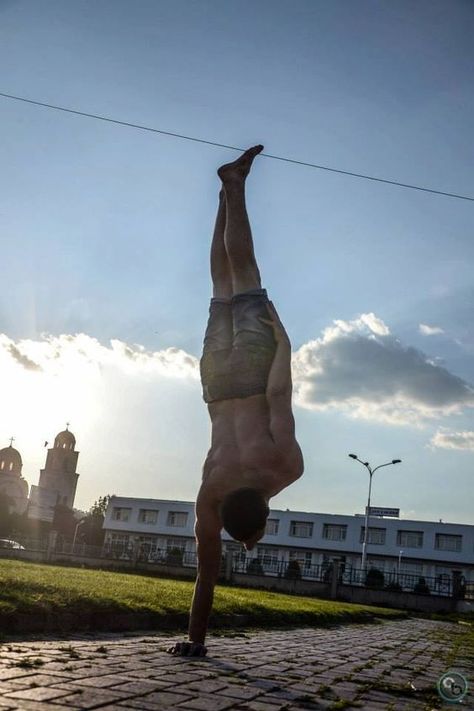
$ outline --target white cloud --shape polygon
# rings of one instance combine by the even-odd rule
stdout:
[[[420,323],[419,326],[419,332],[424,335],[430,336],[431,335],[443,334],[444,330],[441,328],[436,326],[432,326],[425,324]]]
[[[430,446],[438,448],[474,451],[474,431],[455,431],[444,428],[440,428],[430,440]]]
[[[39,469],[44,465],[44,440],[51,440],[68,419],[77,438],[80,455],[77,505],[86,507],[101,494],[117,492],[136,494],[138,483],[145,495],[175,496],[174,488],[191,496],[196,484],[188,477],[205,450],[208,429],[207,420],[200,393],[198,359],[177,348],[154,351],[115,340],[106,345],[85,334],[48,336],[35,340],[13,340],[0,333],[0,391],[2,395],[0,414],[0,447],[6,445],[13,434],[24,461],[24,475],[30,484],[37,483]]]
[[[120,369],[130,374],[153,373],[175,378],[199,378],[198,360],[184,351],[173,347],[158,351],[148,351],[141,345],[131,345],[116,339],[111,340],[110,346],[104,346],[96,339],[84,334],[52,336],[44,336],[41,340],[35,341],[26,339],[15,342],[3,334],[0,334],[0,355],[5,363],[8,361],[30,371],[40,371],[48,375],[68,374],[75,376],[77,370],[93,369],[110,366]]]
[[[0,436],[7,437],[11,431],[18,437],[19,442],[38,437],[41,429],[46,437],[68,419],[82,431],[90,430],[107,420],[108,427],[132,431],[151,415],[146,411],[155,406],[159,408],[164,392],[174,391],[176,401],[184,394],[187,382],[198,390],[199,369],[197,359],[176,347],[160,351],[148,351],[143,347],[114,340],[106,347],[97,340],[84,334],[52,336],[46,336],[38,340],[13,340],[0,333],[0,388],[3,406],[0,411]]]
[[[3,402],[7,404],[0,416],[0,424],[9,432],[14,426],[19,432],[28,419],[31,430],[38,425],[38,418],[51,422],[58,417],[86,421],[91,425],[105,417],[115,417],[116,401],[121,398],[120,407],[127,407],[126,397],[130,400],[129,409],[139,407],[156,396],[156,388],[166,389],[168,397],[176,399],[176,408],[187,384],[199,393],[199,363],[196,357],[176,347],[158,351],[145,350],[144,346],[113,340],[106,346],[86,334],[45,336],[39,340],[14,340],[0,334],[0,372]],[[312,410],[341,412],[349,417],[387,423],[419,426],[432,419],[459,413],[465,408],[474,406],[474,390],[470,385],[418,350],[404,346],[392,335],[387,325],[373,313],[366,313],[351,321],[337,320],[322,332],[322,336],[305,344],[293,355],[293,377],[296,406]],[[139,403],[135,402],[134,390],[142,392]],[[141,410],[136,410],[136,419],[143,417]]]
[[[474,407],[474,389],[466,382],[431,360],[422,352],[411,347],[404,346],[390,334],[390,330],[382,320],[371,314],[364,314],[352,321],[334,320],[334,325],[325,329],[321,337],[305,344],[293,356],[294,374],[295,402],[302,407],[320,411],[331,410],[340,411],[354,418],[378,421],[394,424],[409,424],[419,426],[427,420],[461,412],[466,407]]]

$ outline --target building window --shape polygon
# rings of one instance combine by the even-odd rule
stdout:
[[[291,521],[289,535],[291,536],[309,538],[312,536],[313,530],[313,522],[297,521]]]
[[[157,522],[158,511],[156,510],[140,509],[138,516],[138,522],[146,524],[156,524]]]
[[[341,541],[346,539],[347,529],[347,525],[331,524],[323,524],[323,538],[328,540],[337,541]]]
[[[131,508],[119,507],[114,507],[112,513],[112,520],[121,521],[129,521],[131,512]]]
[[[435,537],[435,548],[439,550],[455,552],[460,552],[462,547],[462,535],[444,534],[437,533]]]
[[[257,546],[257,557],[260,561],[264,567],[277,569],[278,563],[278,551],[272,548]]]
[[[265,530],[265,534],[268,535],[278,535],[279,521],[278,519],[267,519],[266,527]]]
[[[9,466],[9,470],[12,471],[13,469],[13,462],[10,462]]]
[[[187,524],[188,512],[183,512],[169,511],[167,518],[167,525],[174,527],[185,527]]]
[[[384,545],[386,541],[386,528],[370,527],[369,525],[368,532],[368,536],[367,543],[374,544]],[[364,543],[365,526],[361,526],[360,543]]]
[[[400,572],[404,575],[413,576],[413,583],[418,581],[416,579],[423,575],[423,563],[408,563],[403,561],[402,559],[400,568]]]
[[[5,466],[5,462],[3,459],[0,465],[0,469],[3,470]]]
[[[398,530],[397,535],[397,545],[406,548],[419,548],[423,547],[423,531],[418,531]]]

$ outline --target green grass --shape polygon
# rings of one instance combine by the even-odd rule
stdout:
[[[87,616],[94,614],[99,623],[114,614],[151,613],[154,626],[160,627],[160,620],[169,628],[171,620],[182,626],[191,602],[194,583],[132,574],[45,565],[9,560],[0,560],[0,625],[20,613],[24,616],[42,616],[51,620],[67,617],[69,627],[80,628]],[[218,624],[231,615],[246,615],[246,624],[258,627],[301,624],[318,625],[370,621],[376,618],[405,617],[405,613],[384,608],[329,601],[263,591],[224,586],[218,586],[215,594],[213,612]]]

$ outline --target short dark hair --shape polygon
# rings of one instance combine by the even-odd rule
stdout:
[[[241,541],[245,541],[254,535],[264,527],[269,513],[269,508],[262,493],[255,489],[251,488],[242,488],[232,492],[225,497],[221,506],[221,516],[224,529],[236,540]]]

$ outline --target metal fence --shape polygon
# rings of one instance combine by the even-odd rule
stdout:
[[[142,562],[154,564],[188,567],[196,567],[197,563],[197,556],[195,552],[176,547],[160,548],[148,543],[141,543],[137,546],[133,544],[113,541],[105,544],[101,549],[101,557],[112,559]]]
[[[387,573],[375,568],[370,568],[367,572],[359,568],[341,564],[339,568],[339,584],[352,585],[394,592],[409,592],[426,595],[435,595],[451,597],[453,593],[453,581],[451,576],[444,574],[436,576],[423,576],[404,573],[391,572]],[[333,572],[333,566],[331,562],[318,565],[305,565],[300,561],[290,561],[266,560],[262,558],[244,559],[237,555],[233,563],[233,571],[242,574],[262,575],[288,579],[296,579],[331,583]],[[474,599],[474,581],[468,582],[461,576],[458,596],[467,599]]]
[[[453,590],[452,579],[449,575],[429,576],[423,576],[404,573],[391,572],[385,573],[381,570],[374,568],[370,569],[366,572],[361,569],[349,567],[343,570],[340,582],[344,584],[364,586],[375,589],[382,589],[395,592],[414,592],[420,594],[434,594],[444,596],[452,596]]]
[[[298,561],[264,560],[266,558],[253,558],[241,559],[239,555],[234,558],[232,568],[233,572],[255,575],[266,575],[288,579],[302,579],[323,582],[330,582],[330,568],[328,564],[303,565]]]
[[[473,600],[474,602],[474,581],[466,581],[465,595],[465,599],[468,600]]]

